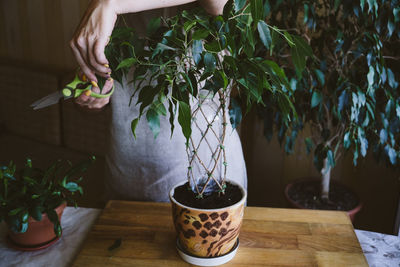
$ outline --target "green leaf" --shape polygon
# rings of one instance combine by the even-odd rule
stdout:
[[[216,60],[213,54],[207,52],[206,54],[205,52],[204,59],[204,63],[206,67],[206,71],[210,71],[211,72],[215,69],[216,65]]]
[[[251,13],[252,15],[253,21],[257,22],[258,21],[263,19],[263,1],[261,0],[250,0]]]
[[[24,211],[21,217],[23,223],[24,223],[28,222],[29,214],[27,211]]]
[[[112,251],[120,247],[122,243],[122,240],[123,239],[119,238],[115,240],[113,244],[109,247],[108,246],[108,251]]]
[[[116,69],[117,70],[124,68],[129,68],[137,62],[138,61],[134,58],[127,58],[120,62]]]
[[[387,131],[385,129],[381,129],[380,132],[379,137],[380,135],[380,142],[381,144],[385,144],[387,140],[388,136]]]
[[[142,103],[140,107],[140,115],[142,114],[143,110],[153,102],[155,96],[159,93],[161,89],[157,86],[155,87],[149,86],[145,86],[140,90],[137,103]]]
[[[179,74],[183,77],[187,84],[189,89],[190,89],[190,92],[193,96],[194,90],[194,85],[193,85],[191,80],[187,74],[183,72],[182,72]]]
[[[161,20],[159,16],[158,18],[154,18],[150,20],[147,26],[147,30],[146,32],[149,37],[151,36],[157,31],[161,24]]]
[[[386,148],[385,148],[387,152],[387,154],[389,158],[391,163],[394,165],[397,163],[397,154],[396,152],[392,147],[386,146]]]
[[[394,19],[395,23],[400,22],[400,7],[397,7],[393,9],[393,11]]]
[[[154,139],[156,139],[160,131],[160,122],[159,115],[153,108],[149,108],[146,114],[146,118],[149,126],[154,136]]]
[[[61,236],[62,232],[62,229],[60,224],[59,223],[55,223],[57,224],[54,224],[54,231],[57,237]]]
[[[300,49],[296,46],[292,46],[291,48],[291,52],[293,63],[295,67],[298,78],[301,78],[303,70],[305,69],[306,63],[305,55],[301,53]]]
[[[231,12],[233,8],[233,0],[228,0],[230,1],[227,1],[223,9],[223,17],[226,22],[230,16]]]
[[[41,221],[42,217],[42,210],[40,206],[34,206],[31,211],[30,213],[33,218],[37,221]]]
[[[201,59],[201,54],[203,50],[203,46],[202,41],[198,40],[195,40],[194,42],[193,40],[192,51],[193,58],[197,66],[200,63]]]
[[[260,38],[262,42],[268,51],[270,49],[272,41],[271,36],[271,34],[268,25],[263,21],[259,21],[257,25],[257,27],[259,34]]]
[[[236,99],[232,98],[231,101],[231,106],[229,110],[230,121],[233,129],[236,129],[237,127],[240,123],[242,119],[242,111],[240,106]]]
[[[198,22],[196,21],[189,21],[191,20],[187,21],[184,23],[184,28],[185,32],[187,32]]]
[[[235,12],[237,12],[241,10],[245,5],[246,4],[246,0],[235,0],[234,3]]]
[[[24,207],[20,207],[15,209],[14,209],[8,212],[8,216],[13,216],[17,214],[24,209],[22,208]]]
[[[189,138],[191,135],[191,113],[190,106],[186,103],[182,101],[179,101],[179,108],[178,121],[182,128],[183,135],[184,135],[188,143]]]
[[[80,187],[76,184],[78,183],[72,182],[68,182],[65,186],[65,188],[71,192],[75,192],[78,191],[78,187]]]
[[[202,40],[206,38],[210,34],[209,30],[203,29],[198,29],[200,30],[195,31],[192,36],[192,39],[195,40]]]
[[[350,136],[350,132],[346,132],[344,136],[343,143],[344,148],[347,149],[350,147],[351,143]]]
[[[157,45],[152,54],[152,58],[153,58],[157,55],[161,53],[161,55],[164,51],[168,50],[171,51],[175,51],[176,49],[172,47],[166,45],[162,43],[157,43]]]
[[[324,86],[325,82],[325,77],[324,73],[320,70],[318,69],[316,69],[314,70],[319,82],[320,82],[321,86]]]
[[[360,4],[361,10],[363,10],[365,5],[365,0],[360,0]]]
[[[189,76],[190,81],[192,85],[193,92],[192,93],[193,96],[197,97],[198,91],[197,80],[195,75],[194,74],[193,70],[190,70],[188,74]]]
[[[388,80],[389,86],[393,88],[394,89],[396,89],[398,87],[398,83],[395,79],[395,78],[394,74],[390,68],[387,69]]]
[[[134,137],[136,140],[136,133],[135,131],[139,121],[139,118],[137,118],[131,121],[131,129]]]
[[[204,46],[204,48],[208,51],[216,53],[221,51],[222,49],[222,48],[218,42],[218,41],[215,40],[209,43],[206,43]]]
[[[23,222],[21,225],[20,233],[25,233],[27,230],[29,225],[28,222]]]
[[[322,99],[322,94],[318,91],[314,91],[312,95],[311,104],[311,108],[313,108],[317,106],[321,103]]]
[[[374,66],[370,66],[369,68],[369,72],[368,72],[367,76],[369,87],[371,87],[374,83],[374,79],[375,71],[373,67]]]
[[[175,111],[173,102],[170,99],[169,104],[169,112],[170,116],[169,119],[171,130],[171,139],[174,131],[175,123]]]
[[[312,56],[313,52],[311,47],[310,46],[302,37],[295,35],[291,35],[293,42],[297,48],[300,53],[304,54],[304,56]]]
[[[271,13],[271,7],[269,1],[270,0],[265,0],[263,10],[263,16],[266,17]]]
[[[341,0],[335,0],[334,5],[334,10],[337,11],[341,3]]]

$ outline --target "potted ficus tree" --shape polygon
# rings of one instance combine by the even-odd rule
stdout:
[[[105,53],[113,70],[112,77],[118,81],[134,67],[132,82],[140,89],[136,104],[140,105],[140,116],[132,121],[132,131],[134,135],[139,121],[144,115],[155,138],[160,130],[160,116],[169,116],[172,135],[176,116],[186,140],[188,163],[187,178],[170,190],[174,223],[177,231],[179,251],[186,261],[197,264],[220,264],[230,259],[234,255],[229,253],[237,247],[239,231],[243,215],[246,192],[241,186],[231,181],[226,176],[226,170],[229,166],[225,156],[225,137],[239,122],[241,113],[236,106],[228,115],[231,89],[235,88],[248,110],[254,104],[264,104],[262,97],[265,93],[269,93],[269,101],[275,104],[287,117],[295,115],[294,107],[288,93],[291,89],[284,72],[271,58],[272,48],[279,40],[293,47],[293,56],[304,61],[306,56],[310,56],[310,50],[305,40],[267,24],[265,20],[268,10],[268,2],[260,0],[229,0],[224,8],[223,15],[210,16],[201,9],[185,11],[169,19],[155,19],[149,23],[146,37],[137,37],[131,28],[116,28],[107,47]],[[209,258],[217,259],[210,263]]]
[[[77,193],[82,195],[83,191],[79,184],[82,179],[81,174],[87,169],[94,159],[94,157],[73,166],[69,163],[58,160],[45,170],[33,167],[31,159],[27,159],[24,167],[17,171],[16,165],[11,162],[8,166],[0,166],[0,221],[5,221],[9,229],[7,237],[8,244],[12,247],[21,250],[38,250],[49,246],[56,242],[60,237],[62,233],[62,228],[60,222],[63,211],[68,202],[77,205],[73,195]]]
[[[280,110],[269,104],[260,112],[265,124],[265,136],[270,139],[275,128],[280,142],[288,153],[292,153],[298,136],[303,136],[307,152],[312,152],[315,166],[320,173],[320,181],[310,181],[291,184],[286,188],[286,196],[296,207],[348,210],[352,219],[360,207],[360,202],[354,194],[331,182],[331,173],[339,158],[347,151],[352,154],[354,167],[360,157],[365,157],[368,151],[373,151],[376,157],[393,165],[397,164],[400,156],[400,109],[399,72],[393,71],[399,67],[400,5],[399,1],[288,1],[269,2],[269,22],[302,36],[310,43],[315,56],[308,61],[295,60],[293,65],[288,62],[286,55],[291,48],[284,43],[276,46],[273,51],[279,65],[285,65],[285,71],[289,77],[292,90],[287,93],[293,98],[298,116],[292,119],[289,125],[283,118]]]

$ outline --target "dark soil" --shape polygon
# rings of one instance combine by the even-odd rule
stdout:
[[[202,209],[216,209],[225,207],[230,206],[238,202],[243,198],[242,193],[239,187],[228,182],[227,181],[226,186],[225,193],[215,192],[209,195],[199,199],[196,198],[196,194],[190,189],[189,183],[185,183],[185,184],[175,188],[173,197],[180,203],[190,207]]]
[[[292,185],[288,192],[289,197],[295,202],[303,206],[308,209],[331,210],[335,210],[348,211],[354,209],[359,203],[359,199],[355,194],[345,187],[335,183],[331,183],[329,197],[329,201],[325,201],[321,199],[320,195],[321,187],[321,181],[306,181],[304,182],[296,183]]]

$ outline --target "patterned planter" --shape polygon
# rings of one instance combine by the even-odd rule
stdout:
[[[238,238],[242,221],[244,210],[244,206],[247,194],[245,190],[239,185],[231,181],[228,182],[239,186],[242,192],[242,198],[239,202],[227,207],[216,209],[201,209],[188,207],[180,203],[173,197],[175,188],[187,183],[184,181],[172,188],[169,195],[172,205],[172,211],[174,223],[180,245],[190,254],[199,257],[217,257],[229,253],[234,246]]]

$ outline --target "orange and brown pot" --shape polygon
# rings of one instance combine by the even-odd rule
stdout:
[[[243,217],[244,211],[244,207],[247,194],[243,187],[231,181],[228,182],[239,186],[242,192],[242,198],[239,202],[227,207],[216,209],[201,209],[189,207],[180,203],[173,197],[175,188],[186,183],[186,180],[172,188],[169,195],[172,205],[172,213],[175,227],[180,245],[185,249],[187,253],[191,254],[198,257],[214,257],[226,254],[233,248],[238,238]]]
[[[45,244],[50,242],[56,238],[56,234],[54,232],[54,226],[47,216],[47,214],[43,213],[41,221],[37,221],[31,217],[29,217],[28,222],[28,228],[26,232],[22,233],[16,233],[10,230],[9,229],[8,235],[11,240],[16,246],[23,247],[39,247]],[[60,221],[65,207],[67,206],[65,202],[58,206],[55,210],[58,216]]]

